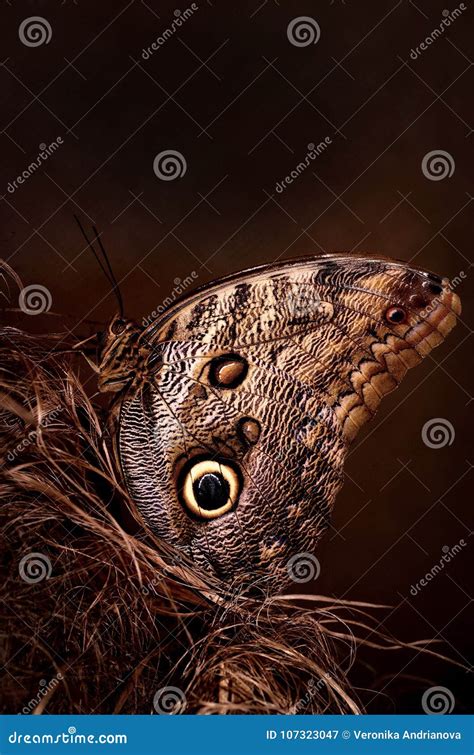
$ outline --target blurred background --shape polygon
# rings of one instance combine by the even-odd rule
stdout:
[[[116,301],[73,220],[76,213],[87,228],[97,225],[122,288],[127,316],[142,320],[181,290],[260,263],[331,251],[369,251],[405,260],[450,277],[465,306],[460,323],[444,345],[407,376],[401,388],[385,400],[375,421],[357,438],[347,465],[347,482],[336,504],[333,526],[318,550],[321,573],[312,590],[340,598],[381,603],[381,628],[405,640],[436,638],[439,651],[463,666],[449,665],[413,652],[378,653],[362,648],[352,678],[370,712],[421,712],[422,692],[435,685],[449,689],[457,713],[473,712],[468,670],[472,663],[472,351],[473,87],[472,10],[463,4],[451,7],[435,0],[395,0],[302,2],[247,0],[235,4],[206,0],[184,6],[150,0],[12,2],[1,3],[0,254],[28,285],[42,286],[50,293],[52,315],[19,315],[16,322],[30,331],[69,329],[82,338],[92,332],[90,320],[105,323],[116,311]],[[313,146],[327,144],[303,171],[296,170]],[[441,432],[427,441],[427,429],[434,418]]]

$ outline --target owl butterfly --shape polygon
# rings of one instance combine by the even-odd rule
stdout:
[[[446,338],[460,311],[459,299],[450,289],[448,280],[394,261],[358,255],[337,254],[264,266],[219,280],[184,297],[144,329],[117,316],[110,325],[100,363],[99,389],[119,392],[118,453],[126,484],[146,524],[162,539],[176,545],[197,563],[221,578],[245,583],[260,576],[280,585],[285,581],[288,561],[297,554],[312,551],[328,524],[335,497],[343,482],[343,465],[350,445],[361,428],[374,415],[383,396],[396,388],[406,373]]]

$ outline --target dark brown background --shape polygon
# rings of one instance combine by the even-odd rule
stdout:
[[[438,637],[442,652],[468,666],[472,633],[469,574],[472,496],[471,437],[472,304],[473,126],[472,12],[468,10],[414,62],[409,53],[440,24],[445,3],[436,0],[288,2],[202,2],[183,27],[145,62],[140,55],[172,22],[176,5],[165,2],[10,2],[1,5],[2,58],[0,73],[1,123],[1,254],[28,283],[39,283],[51,290],[54,312],[68,314],[67,327],[84,319],[106,321],[117,307],[73,220],[74,213],[99,226],[123,290],[128,315],[141,319],[167,298],[176,283],[196,270],[199,283],[255,264],[298,255],[339,250],[367,250],[407,260],[454,278],[463,270],[467,277],[458,290],[465,306],[461,324],[444,345],[406,379],[402,388],[386,400],[376,421],[358,438],[347,466],[348,481],[337,503],[333,529],[317,553],[323,567],[316,587],[320,593],[389,604],[384,626],[403,638]],[[363,697],[371,711],[420,712],[421,692],[433,684],[449,687],[456,699],[455,712],[472,711],[466,671],[404,653],[381,656],[361,653],[368,668],[359,670],[354,681],[370,689]],[[19,22],[32,14],[47,17],[53,32],[50,44],[28,49],[18,39]],[[184,178],[160,182],[152,170],[154,155],[165,149],[179,150],[188,161]],[[318,44],[299,48],[288,43],[287,23],[302,14],[316,18],[322,31]],[[425,422],[437,416],[449,420],[456,431],[453,445],[435,450],[425,447],[420,434]],[[14,195],[6,187],[38,154],[40,144],[60,137],[65,143]],[[430,181],[421,172],[422,157],[434,148],[448,151],[456,162],[453,177]],[[333,143],[282,195],[275,192],[276,185],[306,156],[308,143],[322,141],[328,135]],[[470,544],[415,598],[409,589],[440,560],[443,545],[454,546],[462,537]],[[22,326],[32,329],[58,327],[57,318],[23,317]],[[388,696],[372,700],[376,688]],[[79,323],[76,333],[89,332]]]

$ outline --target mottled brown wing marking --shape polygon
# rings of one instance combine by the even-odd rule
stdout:
[[[300,477],[298,473],[298,464],[293,464],[291,469],[280,460],[261,448],[256,448],[256,453],[262,455],[280,468],[285,478],[290,475],[294,482],[295,491],[299,491],[297,497],[301,499],[308,499],[309,492],[301,487]],[[286,533],[287,528],[285,520],[285,511],[279,506],[277,510],[272,507],[270,512],[274,526],[277,530],[280,525],[280,537],[284,537],[282,533]],[[261,499],[267,507],[269,505],[267,497],[262,492],[255,480],[252,474],[248,470],[244,461],[242,461],[242,467],[244,472],[254,484],[256,490],[260,493]],[[201,449],[204,445],[202,435],[205,434],[205,429],[199,427],[199,434],[194,431],[189,431],[190,441],[196,443]],[[328,511],[327,505],[321,505],[319,515],[320,522]],[[296,504],[293,506],[294,512],[288,511],[288,517],[291,513],[295,517],[298,512]],[[223,399],[221,395],[216,395],[217,400],[223,403]],[[305,461],[306,453],[305,457],[301,456],[300,465]],[[209,448],[211,454],[215,453],[215,448]],[[264,396],[259,396],[260,403],[264,400]],[[223,406],[221,413],[226,413]],[[291,449],[287,452],[291,454]],[[259,502],[255,500],[255,505]]]
[[[188,431],[189,439],[195,443],[198,450],[205,450],[209,453],[209,458],[215,458],[222,453],[222,444],[227,445],[227,450],[230,454],[231,458],[238,458],[238,454],[237,449],[232,447],[231,443],[226,444],[224,440],[217,436],[211,436],[212,446],[207,440],[208,436],[199,426],[194,429]],[[256,493],[260,496],[262,502],[269,507],[272,518],[276,521],[279,519],[278,515],[261,492],[258,485],[247,468],[241,456],[240,461],[243,472],[255,489]],[[229,414],[226,410],[231,408],[231,403],[225,401],[222,395],[210,385],[209,387],[217,401],[221,404],[221,410],[225,414]],[[187,438],[183,432],[183,445],[186,456],[189,457],[193,455],[190,450],[189,446],[186,442]],[[285,467],[278,459],[272,459],[275,463],[281,466],[285,473],[293,474],[293,472]],[[164,391],[160,390],[158,393],[161,400],[169,407],[169,405],[164,396]],[[245,533],[239,522],[239,528],[242,535],[242,541],[245,542]],[[194,406],[198,413],[202,407],[195,402]],[[256,449],[256,453],[263,453],[262,449]],[[263,396],[257,396],[260,400],[264,398]],[[172,411],[174,418],[179,421]],[[232,414],[232,418],[235,418],[236,414]],[[188,377],[190,380],[196,380]],[[236,515],[238,519],[238,511]]]
[[[314,387],[295,378],[293,378],[285,371],[272,364],[261,362],[256,357],[250,364],[254,367],[259,367],[262,371],[262,383],[269,372],[271,381],[272,374],[287,382],[295,392],[293,397],[297,408],[304,399],[306,403],[310,398],[313,402],[319,398],[320,394]],[[327,419],[318,419],[312,415],[306,414],[305,416],[314,424],[321,424],[326,426],[327,431],[332,434],[338,429],[328,423]],[[200,394],[203,388],[207,398],[206,385],[198,378],[193,378],[188,375],[189,379],[193,380],[196,384],[195,388],[200,390],[192,390],[193,396]],[[170,368],[172,373],[176,371],[176,365],[195,361],[196,357],[192,357],[172,362],[168,362],[164,365]],[[267,400],[268,396],[249,391],[247,388],[245,392],[249,397],[264,401]],[[224,398],[220,395],[216,393],[214,395],[225,404]],[[199,357],[207,362],[210,358],[210,354],[203,357]],[[201,377],[206,368],[202,368],[200,375]],[[272,397],[272,401],[277,401],[276,397]],[[284,402],[278,400],[281,405]]]
[[[337,429],[326,420],[322,420],[299,409],[300,400],[306,393],[305,389],[299,391],[295,382],[288,379],[288,384],[291,385],[295,410],[295,417],[298,421],[298,426],[303,427],[307,426],[311,427],[311,435],[313,444],[318,440],[317,451],[323,450],[321,444],[324,439],[332,443],[334,438],[334,434]],[[231,424],[234,416],[231,412],[234,403],[240,404],[242,398],[255,399],[261,404],[275,403],[280,407],[284,406],[284,402],[278,398],[245,390],[241,392],[240,399],[231,393],[224,395],[211,387],[214,396],[221,406],[222,412],[229,415]],[[283,471],[291,475],[297,474],[298,464],[291,468],[285,465],[278,459],[267,454],[273,461],[281,466]],[[220,449],[216,449],[217,444],[224,442],[216,436],[213,436],[214,447],[208,446],[208,450],[213,453],[218,453]],[[315,450],[306,442],[304,452],[306,454]],[[187,374],[187,379],[202,385],[199,380]],[[193,440],[202,444],[202,439],[193,433]],[[236,449],[228,446],[234,458],[237,454]],[[263,365],[263,373],[260,380],[263,380],[266,372],[265,365]],[[264,453],[261,448],[257,448],[255,453]],[[206,438],[205,430],[200,430]],[[189,396],[195,397],[191,390]],[[297,476],[294,482],[298,482]],[[270,413],[267,407],[266,412]]]
[[[353,389],[363,401],[371,404],[358,413],[359,424],[355,425],[356,431],[360,425],[361,417],[369,418],[371,413],[376,407],[384,394],[395,387],[397,383],[390,376],[385,374],[382,379],[374,377],[374,373],[380,373],[387,368],[384,356],[392,350],[388,346],[379,353],[375,353],[376,360],[372,361],[370,375],[365,367],[365,373],[357,373],[358,365],[352,358],[349,362],[347,348],[342,356],[333,351],[333,363],[306,350],[302,345],[297,343],[295,338],[289,340],[287,336],[278,336],[278,340],[286,339],[291,341],[302,352],[320,366],[320,371],[313,370],[314,377],[313,384],[318,380],[318,388],[321,393],[325,394],[332,403],[337,402],[341,389],[337,393],[336,398],[329,393],[325,384],[333,382],[341,372],[340,367],[343,363],[353,370],[351,374],[354,380]],[[339,416],[353,410],[358,403],[354,395],[349,399],[346,391],[342,396],[342,402],[339,408]],[[243,344],[232,341],[230,345],[236,350],[250,345],[258,346],[264,344],[263,340],[258,341],[254,340],[250,343]],[[306,329],[303,334],[306,339],[316,330],[327,323],[322,323],[313,329]],[[361,315],[360,311],[341,305],[346,309]],[[329,324],[329,328],[335,327],[344,332],[340,326]],[[362,313],[373,321],[372,316]],[[346,380],[347,386],[351,387],[351,383]],[[353,345],[355,340],[349,337]]]

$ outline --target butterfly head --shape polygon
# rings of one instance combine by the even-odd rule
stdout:
[[[98,388],[100,392],[120,392],[131,384],[141,371],[142,355],[138,343],[141,330],[136,324],[124,317],[124,306],[119,284],[116,278],[98,231],[94,224],[92,228],[95,236],[92,241],[78,217],[74,216],[82,235],[110,285],[117,300],[119,312],[111,321],[106,331],[98,334],[98,344],[99,358],[98,371],[99,375]]]
[[[126,319],[120,315],[116,315],[110,322],[106,331],[100,335],[99,358],[99,372],[98,389],[102,392],[118,392],[130,385],[138,373],[142,362],[143,350],[140,346],[139,339],[141,329],[132,321]]]

